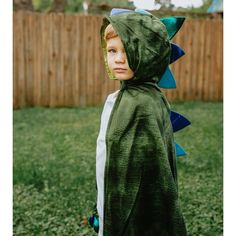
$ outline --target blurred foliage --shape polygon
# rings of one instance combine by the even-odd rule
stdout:
[[[96,140],[100,123],[101,107],[89,107],[87,108],[27,108],[13,111],[14,120],[13,151],[14,156],[13,171],[13,191],[14,195],[13,210],[13,224],[14,236],[29,235],[55,235],[92,236],[96,235],[88,225],[87,218],[92,212],[96,200],[95,177],[95,160]],[[176,140],[190,155],[177,159],[180,202],[190,236],[203,236],[222,235],[223,229],[223,160],[222,156],[223,150],[223,126],[222,103],[185,102],[187,103],[172,103],[172,109],[184,115],[191,120],[192,125],[174,135]]]
[[[65,12],[78,12],[83,11],[83,0],[67,0],[66,6],[65,8]]]
[[[54,2],[54,0],[32,0],[32,3],[34,10],[39,11],[47,12],[51,10]]]
[[[106,5],[120,7],[134,6],[127,0],[86,0],[88,1],[80,0],[67,0],[67,3],[65,11],[68,12],[78,12],[83,11],[83,2],[85,2],[89,4],[98,5]]]
[[[126,6],[130,6],[133,4],[127,0],[92,0],[89,2],[99,4],[106,4],[112,6],[124,6],[122,7]]]
[[[196,13],[206,13],[211,4],[212,4],[213,0],[203,0],[203,4],[199,7],[192,7],[184,8],[180,7],[176,10],[188,11]]]
[[[132,3],[127,0],[81,0],[63,0],[59,1],[55,0],[32,0],[32,2],[34,10],[38,11],[47,12],[53,9],[53,7],[60,5],[63,9],[63,11],[68,12],[79,12],[83,11],[83,2],[87,2],[89,5],[90,3],[92,4],[116,6],[121,7],[133,6]]]
[[[97,6],[95,5],[103,6],[108,5],[106,6],[123,7],[134,7],[133,2],[126,0],[32,0],[33,9],[36,11],[46,12],[53,11],[60,11],[70,13],[82,12],[84,11],[83,6],[83,2],[86,2],[92,6]],[[196,8],[192,7],[184,8],[180,7],[175,10],[179,11],[184,11],[198,13],[202,13],[207,12],[207,10],[211,4],[212,4],[213,0],[203,0],[203,4],[199,7]],[[161,4],[162,4],[161,10],[171,10],[175,9],[174,5],[172,4],[170,0],[157,0],[154,2]],[[14,5],[16,9],[18,3],[14,0]],[[24,3],[24,5],[30,4],[29,1],[28,3]],[[30,6],[27,7],[30,9]]]
[[[203,5],[197,8],[191,8],[191,11],[194,12],[198,12],[202,13],[203,12],[207,12],[208,8],[209,8],[213,1],[214,0],[203,0]]]

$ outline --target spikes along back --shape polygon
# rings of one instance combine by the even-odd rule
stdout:
[[[182,48],[181,48],[177,45],[173,43],[171,43],[171,52],[170,63],[168,64],[171,64],[180,58],[184,55],[185,55],[185,53]]]
[[[173,130],[173,132],[176,132],[182,129],[191,124],[191,122],[186,118],[182,115],[176,112],[172,111],[171,110],[170,117],[171,121]]]
[[[173,38],[180,29],[183,24],[185,20],[185,17],[179,16],[175,17],[160,18],[160,19],[162,22],[166,27],[169,37],[170,41]]]
[[[168,67],[162,76],[160,82],[159,80],[158,85],[160,88],[164,88],[169,89],[176,88],[176,82],[174,78],[173,73],[171,71],[169,67]]]

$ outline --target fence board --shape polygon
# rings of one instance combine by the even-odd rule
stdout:
[[[199,46],[198,48],[199,40],[199,34],[196,33],[199,32],[199,22],[193,23],[192,21],[192,36],[193,36],[192,40],[192,44],[191,46],[193,50],[192,49],[191,62],[191,68],[190,75],[191,73],[190,82],[190,86],[189,84],[190,89],[189,93],[191,97],[195,97],[197,96],[196,92],[197,94],[196,86],[197,88],[199,70],[198,66],[200,62],[199,57]]]
[[[60,13],[55,13],[45,14],[25,12],[14,12],[13,17],[14,26],[13,37],[14,82],[13,93],[14,108],[29,106],[47,106],[51,107],[70,106],[78,106],[99,105],[103,103],[108,93],[114,91],[119,88],[119,82],[115,81],[109,80],[104,68],[103,54],[100,44],[100,37],[99,33],[102,21],[102,16],[94,16],[68,15]],[[221,101],[223,96],[223,22],[221,19],[187,19],[184,25],[172,41],[182,47],[187,54],[177,62],[170,66],[175,76],[177,84],[177,89],[171,90],[163,90],[170,101],[196,100],[215,101]]]
[[[65,35],[64,41],[65,39],[63,47],[64,51],[63,53],[64,55],[64,72],[65,92],[65,104],[67,104],[67,106],[72,106],[74,101],[73,90],[73,80],[72,76],[74,76],[72,73],[72,56],[74,48],[73,41],[73,34],[76,32],[73,32],[73,27],[74,21],[73,23],[73,18],[71,15],[64,18],[64,37]]]
[[[82,48],[81,46],[83,42],[83,35],[82,31],[83,23],[81,19],[81,17],[77,17],[77,42],[78,46],[77,51],[78,59],[77,63],[78,71],[78,98],[79,104],[77,105],[81,106],[83,105],[82,90],[82,88],[81,79],[83,75],[83,71],[82,62],[84,60],[80,59],[82,58],[83,51],[82,53],[83,46]]]
[[[64,54],[66,49],[64,48],[66,45],[65,39],[65,35],[63,31],[64,27],[64,15],[62,14],[58,14],[57,21],[54,23],[58,25],[58,29],[54,31],[55,43],[56,41],[55,46],[56,55],[55,53],[56,67],[56,74],[57,94],[57,101],[58,106],[64,106],[65,102],[65,90],[64,92],[65,84],[64,69],[62,65],[64,65]]]
[[[204,20],[200,20],[199,22],[199,26],[198,43],[199,41],[198,46],[197,48],[199,52],[198,55],[198,61],[196,62],[198,65],[197,85],[196,88],[196,99],[199,100],[201,99],[203,94],[202,87],[204,83],[204,75],[203,77],[204,69],[204,61],[205,41],[204,37],[205,27],[205,22]]]
[[[79,82],[79,77],[78,70],[79,72],[78,63],[78,59],[79,61],[78,55],[78,51],[74,50],[72,52],[72,85],[74,101],[74,106],[79,106],[79,85],[78,80]],[[74,32],[73,35],[73,47],[78,48],[80,47],[79,43],[77,39],[78,32],[78,20],[76,19],[74,19],[72,32]]]
[[[87,38],[85,33],[88,28],[86,28],[86,18],[84,17],[80,17],[81,23],[81,29],[80,36],[82,40],[81,43],[80,48],[81,46],[80,64],[81,64],[80,69],[81,71],[80,76],[80,99],[81,103],[79,104],[83,107],[84,106],[86,106],[86,86],[87,88],[86,81],[87,75],[86,71],[87,59]]]
[[[18,74],[17,76],[18,68],[18,62],[16,57],[18,56],[17,53],[17,38],[18,34],[17,33],[15,33],[19,31],[17,23],[17,15],[13,15],[13,27],[14,25],[13,32],[13,62],[14,60],[13,67],[13,107],[17,107],[18,103],[19,105],[18,97],[19,99],[18,88]]]
[[[36,106],[40,106],[41,104],[41,77],[42,79],[41,70],[41,66],[42,66],[41,62],[42,40],[42,34],[39,32],[43,31],[41,29],[41,16],[39,15],[38,14],[35,18],[35,25],[34,42],[36,42],[34,46],[35,50],[34,56],[35,58],[35,65],[34,63],[35,69],[34,67],[35,74],[34,79],[35,77],[35,82],[34,86],[35,90],[34,95],[35,93],[35,102]]]
[[[85,27],[90,29],[88,32],[86,39],[87,44],[86,47],[87,52],[86,71],[86,80],[87,84],[86,89],[86,100],[87,104],[91,104],[92,106],[92,103],[94,95],[94,91],[93,87],[94,87],[93,83],[94,75],[93,70],[94,72],[94,64],[96,63],[93,59],[94,48],[93,45],[93,39],[94,35],[93,24],[94,19],[84,18],[86,19],[86,23],[84,24],[87,26]]]
[[[17,45],[15,48],[15,55],[14,59],[16,60],[16,68],[17,70],[15,74],[17,77],[17,85],[16,89],[18,90],[18,94],[19,96],[17,99],[18,102],[24,106],[26,105],[25,96],[25,72],[24,68],[25,64],[24,59],[24,40],[21,36],[22,33],[24,29],[24,16],[22,12],[19,12],[21,13],[17,16],[15,18],[16,21],[14,23],[18,22],[17,23],[16,30],[20,31],[18,35],[15,31],[14,35],[15,41],[13,42],[18,44]]]
[[[25,76],[26,96],[25,94],[26,104],[29,106],[33,106],[34,104],[33,95],[34,91],[33,80],[33,64],[34,66],[33,57],[33,44],[32,35],[33,29],[32,31],[33,25],[33,16],[29,14],[28,14],[24,16],[25,23],[23,35],[24,36],[24,40],[26,43],[26,49],[24,53],[25,61]],[[21,102],[20,105],[20,106],[24,106]]]
[[[217,49],[219,50],[217,55],[218,55],[217,59],[217,63],[218,73],[217,71],[218,79],[218,86],[217,88],[219,96],[218,95],[217,99],[222,100],[223,100],[223,23],[220,21],[218,21],[218,43]]]

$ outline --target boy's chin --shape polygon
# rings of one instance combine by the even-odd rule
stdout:
[[[132,79],[132,77],[123,75],[116,75],[115,77],[117,80],[124,81]]]

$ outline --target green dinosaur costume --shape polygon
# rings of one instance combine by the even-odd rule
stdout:
[[[122,81],[120,90],[110,116],[106,134],[106,158],[104,178],[104,213],[103,236],[183,236],[187,235],[185,224],[179,205],[178,198],[175,146],[173,138],[173,132],[170,117],[170,110],[167,100],[160,90],[157,84],[169,64],[171,49],[166,28],[159,19],[152,15],[145,15],[134,12],[129,12],[104,18],[103,25],[101,31],[102,43],[105,53],[105,42],[103,38],[104,30],[110,22],[121,39],[125,48],[129,65],[134,72],[135,77],[127,81]],[[105,62],[109,76],[112,76],[108,69],[105,55]]]

